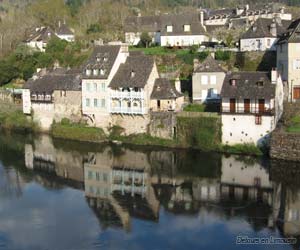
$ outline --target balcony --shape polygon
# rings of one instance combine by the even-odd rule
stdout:
[[[138,114],[136,115],[140,114],[141,115],[146,114],[146,109],[144,108],[137,107],[139,108],[131,107],[112,107],[110,111],[112,113],[129,114]]]
[[[144,99],[144,92],[127,91],[122,92],[120,91],[112,91],[110,95],[112,97],[110,98],[125,99]]]
[[[243,107],[235,107],[237,108],[229,107],[221,107],[221,113],[226,114],[245,114],[262,115],[271,116],[275,115],[275,109],[261,108],[252,108],[246,109]]]
[[[34,103],[52,103],[53,101],[53,97],[50,95],[31,95],[31,102]]]

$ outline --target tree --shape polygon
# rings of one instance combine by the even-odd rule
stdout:
[[[17,68],[12,65],[6,61],[0,61],[0,86],[1,86],[9,82],[13,79],[17,77],[19,73]]]
[[[95,24],[91,24],[88,28],[86,32],[87,34],[96,33],[100,33],[102,30],[99,24],[97,23],[93,23]]]
[[[140,39],[141,45],[147,48],[148,48],[152,41],[152,39],[148,33],[147,32],[143,32],[141,35]]]
[[[212,37],[216,38],[218,41],[223,42],[229,47],[234,47],[236,41],[237,42],[238,42],[243,32],[245,32],[245,27],[236,27],[232,29],[227,29],[222,27],[217,29],[212,32]]]

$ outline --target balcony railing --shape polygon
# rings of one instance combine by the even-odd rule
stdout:
[[[112,107],[111,109],[111,113],[115,113],[130,114],[144,114],[146,113],[146,109],[144,108],[137,108],[131,107],[133,108],[127,107]]]
[[[38,96],[31,96],[31,102],[36,103],[51,103],[53,102],[53,98],[52,96],[40,95]]]
[[[133,91],[127,92],[128,91],[123,92],[119,91],[112,91],[110,95],[111,95],[111,98],[119,98],[136,99],[144,99],[144,92],[137,92]]]
[[[247,114],[264,115],[271,115],[271,116],[275,114],[275,109],[261,108],[254,108],[252,107],[248,109],[246,109],[243,107],[229,108],[231,107],[222,107],[221,105],[221,113],[241,114]]]

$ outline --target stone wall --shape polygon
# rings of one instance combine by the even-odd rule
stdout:
[[[173,139],[175,131],[176,124],[176,120],[175,113],[173,112],[152,112],[150,116],[149,133],[150,135],[154,137],[158,137],[166,139]]]
[[[300,134],[291,133],[287,133],[279,129],[278,129],[273,132],[271,136],[270,149],[270,154],[271,158],[278,159],[293,161],[300,161]]]
[[[125,129],[124,134],[127,135],[134,134],[147,133],[149,122],[150,124],[150,116],[148,115],[126,115],[116,114],[112,114],[111,117],[112,121],[112,125],[117,126],[119,126]]]

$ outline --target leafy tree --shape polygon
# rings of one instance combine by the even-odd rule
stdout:
[[[87,34],[96,33],[100,33],[102,30],[99,24],[97,23],[93,23],[95,24],[91,24],[86,31]]]
[[[140,40],[141,45],[144,47],[148,48],[152,41],[152,39],[148,33],[147,32],[143,32],[141,35]]]
[[[6,61],[0,61],[0,86],[1,86],[9,82],[18,76],[19,73],[17,68],[12,65]]]

